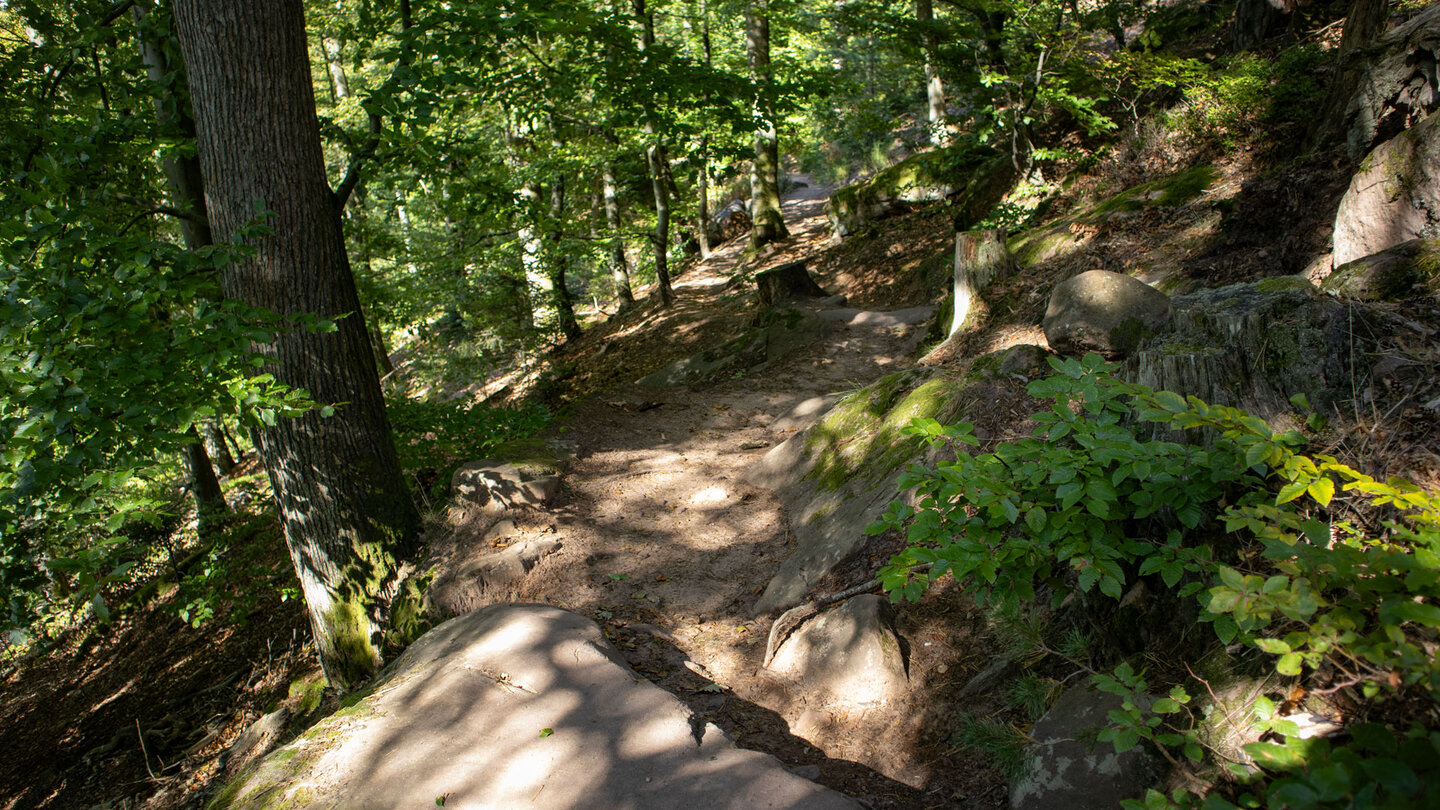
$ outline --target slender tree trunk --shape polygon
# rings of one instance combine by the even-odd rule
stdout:
[[[207,454],[213,462],[215,470],[221,475],[227,475],[236,467],[236,462],[221,428],[213,420],[201,423],[200,431]]]
[[[630,283],[628,263],[625,250],[624,239],[620,232],[620,210],[617,185],[613,163],[607,161],[602,168],[602,178],[604,206],[607,227],[610,233],[610,245],[609,268],[621,312],[635,305],[635,301]]]
[[[938,42],[933,29],[933,0],[916,0],[916,19],[924,28],[922,35],[922,47],[925,57],[924,69],[927,97],[927,118],[929,122],[932,141],[938,147],[947,147],[953,138],[953,133],[946,121],[946,98],[944,86],[936,65],[936,55],[938,48]]]
[[[699,153],[698,186],[697,240],[702,260],[708,259],[711,254],[710,233],[711,218],[709,192],[708,170],[710,139],[708,134],[702,136]],[[700,35],[703,58],[707,68],[713,65],[712,43],[710,31],[707,0],[700,0],[699,13],[701,18]],[[707,108],[710,100],[710,95],[707,90],[704,96]]]
[[[568,259],[564,253],[563,236],[563,218],[565,210],[565,178],[563,174],[556,177],[551,190],[549,249],[546,258],[546,267],[551,285],[553,305],[558,315],[558,322],[561,332],[567,340],[576,340],[582,334],[575,315],[573,303],[567,285]]]
[[[203,180],[198,159],[194,155],[184,156],[172,152],[160,162],[173,205],[189,215],[179,220],[180,231],[187,250],[194,252],[213,244],[206,207]],[[205,445],[192,424],[189,432],[191,441],[184,449],[183,456],[191,480],[201,533],[206,529],[210,517],[228,510],[213,464]],[[168,88],[174,71],[162,43],[148,23],[149,10],[147,4],[137,4],[130,10],[142,35],[139,44],[148,79],[158,87]],[[194,123],[186,112],[181,99],[168,89],[169,101],[157,97],[154,107],[157,120],[163,126],[174,126],[187,136],[194,136]],[[234,465],[232,459],[225,471]]]
[[[542,189],[538,183],[528,182],[521,187],[518,195],[526,209],[524,215],[524,223],[520,229],[521,260],[526,283],[526,294],[531,314],[530,319],[531,325],[546,331],[557,323],[557,313],[553,304],[554,299],[553,284],[545,265],[543,232],[537,221],[541,216]]]
[[[669,307],[674,301],[674,294],[668,269],[668,257],[670,222],[670,204],[669,191],[665,182],[664,166],[666,158],[663,142],[657,137],[647,150],[646,154],[656,207],[656,226],[650,237],[652,245],[657,281],[657,290],[663,306]],[[647,132],[654,130],[647,126]]]
[[[751,0],[746,9],[746,49],[752,75],[758,90],[754,111],[761,122],[754,135],[754,160],[751,176],[751,215],[752,221],[751,246],[757,248],[789,237],[782,214],[779,186],[779,153],[774,111],[769,89],[771,72],[768,0]]]
[[[338,38],[330,37],[325,37],[322,43],[325,55],[331,91],[336,102],[347,99],[351,94],[342,58],[342,43]]]
[[[187,64],[211,223],[219,239],[229,241],[254,220],[257,207],[274,212],[265,223],[274,235],[245,238],[254,253],[224,268],[222,282],[228,295],[289,317],[310,313],[337,319],[335,332],[283,329],[258,348],[267,360],[264,369],[286,384],[306,389],[318,403],[342,403],[328,419],[316,411],[256,430],[259,451],[278,501],[292,560],[303,590],[322,666],[330,683],[348,690],[380,668],[382,631],[398,581],[400,560],[416,550],[420,524],[396,457],[332,191],[327,184],[314,102],[302,7],[298,0],[176,0],[176,32]]]

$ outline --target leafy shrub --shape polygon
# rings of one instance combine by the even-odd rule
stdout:
[[[1252,54],[1239,54],[1213,73],[1192,73],[1185,89],[1185,103],[1170,114],[1170,124],[1194,140],[1232,150],[1264,133],[1274,134],[1288,125],[1305,124],[1323,95],[1314,73],[1326,56],[1317,48],[1290,48],[1272,60]]]
[[[956,461],[905,473],[900,486],[918,492],[918,509],[897,502],[872,530],[903,529],[910,545],[880,572],[892,599],[917,599],[930,583],[948,572],[980,601],[1010,607],[1037,599],[1037,585],[1047,589],[1057,607],[1070,593],[1098,593],[1118,603],[1128,584],[1140,577],[1157,578],[1179,598],[1193,599],[1221,643],[1242,643],[1272,657],[1274,671],[1287,678],[1325,676],[1331,691],[1354,687],[1367,702],[1355,716],[1403,717],[1406,710],[1434,713],[1440,672],[1433,654],[1440,632],[1440,499],[1399,478],[1380,482],[1326,455],[1300,453],[1307,440],[1297,432],[1274,433],[1264,421],[1238,410],[1118,381],[1099,357],[1050,362],[1059,374],[1030,384],[1029,393],[1051,401],[1032,438],[1000,445],[987,454],[958,450]],[[1243,807],[1415,806],[1440,794],[1440,735],[1415,726],[1356,723],[1346,744],[1300,739],[1294,724],[1271,716],[1267,729],[1286,740],[1244,746],[1264,772],[1235,797]],[[1075,660],[1098,687],[1127,699],[1100,738],[1122,752],[1146,740],[1196,761],[1204,756],[1189,713],[1190,695],[1178,684],[1144,711],[1139,697],[1152,687],[1128,661],[1101,673]],[[977,444],[971,425],[945,426],[919,419],[908,430],[934,443]],[[1133,806],[1199,805],[1197,796],[1153,793]],[[1147,422],[1186,433],[1185,443],[1148,437]],[[1204,800],[1206,808],[1237,806],[1216,794]],[[1399,704],[1381,715],[1380,702]]]
[[[413,400],[400,400],[387,403],[387,410],[402,468],[434,498],[440,497],[457,467],[466,461],[483,457],[487,451],[504,442],[532,435],[550,420],[550,412],[541,405],[513,409],[468,405],[457,402],[429,402]]]

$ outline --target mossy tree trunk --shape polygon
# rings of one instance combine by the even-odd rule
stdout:
[[[335,197],[327,183],[315,109],[302,6],[297,0],[176,0],[176,33],[187,66],[211,225],[220,241],[231,241],[255,220],[257,210],[268,210],[269,236],[247,235],[252,254],[226,267],[221,278],[227,295],[286,316],[310,314],[337,319],[335,332],[284,329],[256,348],[267,358],[264,369],[285,384],[306,389],[318,403],[343,403],[329,419],[315,412],[256,430],[257,446],[279,505],[289,551],[305,597],[322,667],[332,684],[348,689],[374,674],[381,665],[381,634],[398,581],[399,561],[416,550],[420,522],[397,461],[368,338],[346,252]]]

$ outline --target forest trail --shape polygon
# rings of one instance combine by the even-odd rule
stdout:
[[[563,548],[542,560],[513,593],[494,595],[494,600],[545,601],[596,619],[639,672],[685,700],[704,721],[715,722],[743,746],[774,753],[789,765],[819,765],[825,783],[894,807],[916,806],[920,792],[891,779],[902,774],[911,785],[923,784],[928,769],[914,750],[915,728],[879,734],[875,729],[921,722],[895,711],[872,710],[872,726],[808,710],[760,672],[770,616],[755,617],[752,608],[774,571],[795,547],[786,516],[775,493],[742,482],[745,470],[807,423],[794,414],[816,408],[816,398],[852,391],[910,364],[926,326],[878,327],[837,323],[825,338],[767,367],[697,389],[653,389],[632,384],[583,400],[556,431],[577,450],[565,476],[566,492],[556,507],[515,519],[518,536],[558,536]],[[754,264],[755,271],[817,254],[830,240],[823,209],[830,188],[805,184],[785,196],[783,209],[793,238]],[[686,272],[676,283],[677,307],[711,308],[724,295],[753,295],[753,283],[731,284],[745,243],[737,238]],[[461,525],[444,542],[461,550],[480,541],[497,521],[493,516]],[[806,741],[788,733],[798,722],[806,728]],[[831,278],[816,275],[821,286],[836,294]]]

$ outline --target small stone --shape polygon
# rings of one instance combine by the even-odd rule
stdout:
[[[741,443],[739,446],[741,450],[751,450],[764,448],[770,445],[769,441],[759,440],[748,440]]]

